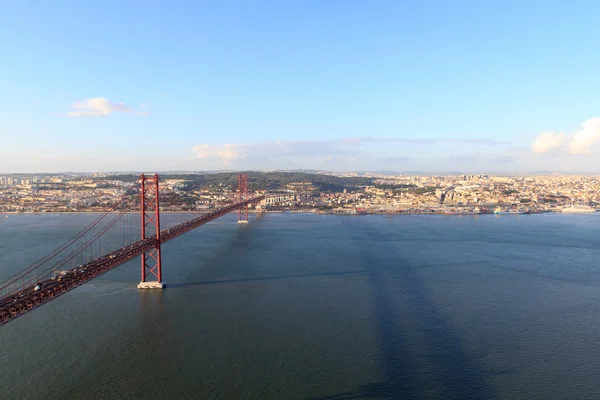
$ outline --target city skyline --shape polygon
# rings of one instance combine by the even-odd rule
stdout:
[[[548,172],[600,174],[596,161],[600,148],[600,111],[594,95],[600,88],[596,75],[600,59],[592,50],[600,29],[593,19],[600,11],[600,4],[590,1],[571,8],[567,4],[512,1],[482,6],[475,2],[448,4],[436,1],[414,4],[345,2],[247,5],[242,3],[146,5],[136,2],[37,4],[33,8],[26,1],[6,5],[0,18],[0,34],[11,39],[0,45],[5,62],[0,67],[0,174],[62,172],[259,170],[402,171],[488,173]]]

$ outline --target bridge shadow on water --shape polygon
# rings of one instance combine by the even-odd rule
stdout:
[[[244,267],[235,270],[235,266],[245,266],[247,255],[242,249],[251,248],[253,244],[251,243],[254,238],[253,230],[260,226],[263,217],[260,215],[253,220],[251,224],[242,226],[226,240],[218,244],[207,259],[203,260],[202,264],[207,266],[216,265],[228,265],[228,275],[232,275],[237,276],[232,278],[199,280],[190,282],[177,282],[168,284],[168,289],[172,289],[201,286],[229,284],[251,282],[289,280],[304,278],[351,275],[356,274],[364,274],[365,270],[355,270],[298,274],[292,274],[279,276],[264,276],[250,277],[244,276],[249,271]],[[214,271],[206,271],[210,274]]]
[[[209,285],[216,285],[333,276],[364,275],[371,288],[371,300],[378,344],[382,379],[347,392],[321,397],[313,397],[307,400],[401,399],[486,399],[493,398],[492,390],[486,385],[484,368],[465,352],[460,338],[453,330],[447,318],[437,307],[419,273],[420,267],[451,267],[461,264],[451,263],[443,265],[416,265],[401,256],[397,243],[389,242],[388,238],[366,222],[359,225],[354,222],[359,220],[344,219],[344,224],[357,252],[353,270],[274,276],[243,277],[244,269],[229,272],[242,277],[218,279],[169,284],[169,288],[180,288]],[[235,250],[252,240],[251,229],[241,229],[220,245],[204,263],[208,265],[224,263],[231,265],[243,264],[244,255]]]
[[[318,277],[351,275],[364,274],[366,271],[341,271],[339,272],[329,272],[309,274],[299,274],[293,275],[275,276],[251,278],[227,279],[180,283],[169,284],[169,288],[178,288],[194,286],[212,285],[216,285],[234,283],[240,283],[258,281],[272,281],[290,279],[309,278]]]
[[[418,272],[418,268],[398,255],[399,248],[387,244],[388,239],[367,223],[359,225],[348,225],[348,232],[357,244],[358,256],[357,263],[363,263],[371,286],[371,292],[383,379],[378,382],[360,386],[356,390],[322,397],[313,397],[309,400],[397,399],[493,399],[492,389],[486,386],[483,367],[466,354],[459,337],[453,331],[446,318],[436,306]],[[370,243],[375,243],[379,250],[372,248]]]
[[[366,223],[358,225],[352,220],[344,219],[348,234],[355,243],[356,255],[355,269],[343,271],[251,277],[243,277],[244,270],[230,272],[241,277],[197,281],[169,284],[169,288],[182,288],[209,285],[217,285],[331,276],[364,275],[371,287],[371,300],[380,361],[382,379],[378,382],[362,385],[351,391],[320,397],[313,397],[307,400],[401,399],[486,399],[493,398],[492,390],[486,385],[484,368],[466,353],[460,338],[452,329],[447,318],[437,307],[419,273],[421,266],[412,264],[400,255],[397,243],[392,244],[387,237]],[[211,252],[211,256],[202,262],[207,265],[216,264],[243,265],[244,254],[234,251],[252,240],[251,229],[241,229]],[[423,267],[451,267],[459,264],[449,263],[445,265],[423,265]]]

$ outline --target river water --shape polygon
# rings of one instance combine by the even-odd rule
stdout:
[[[163,291],[138,291],[139,259],[128,263],[0,328],[0,398],[5,399],[262,399],[336,400],[355,399],[598,399],[600,386],[600,215],[442,216],[326,216],[284,213],[254,218],[248,226],[239,226],[231,214],[171,241],[163,247],[163,273],[169,288]],[[64,242],[94,217],[86,215],[14,215],[0,224],[0,279]]]

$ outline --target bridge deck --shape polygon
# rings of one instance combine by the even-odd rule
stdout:
[[[135,242],[78,267],[64,271],[64,275],[54,278],[46,279],[40,282],[42,287],[36,291],[35,284],[19,292],[0,298],[0,325],[16,318],[97,277],[153,248],[157,238],[153,236],[146,239]],[[238,209],[242,206],[262,200],[265,196],[258,196],[200,216],[160,232],[161,244],[173,239],[206,223]]]

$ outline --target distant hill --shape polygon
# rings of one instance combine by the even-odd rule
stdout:
[[[373,184],[373,178],[357,177],[341,177],[303,172],[265,172],[247,171],[248,179],[248,185],[250,190],[272,190],[285,189],[289,183],[298,182],[309,182],[320,191],[342,192],[345,189],[352,190],[361,187]],[[192,190],[221,184],[222,186],[233,188],[237,187],[238,172],[213,172],[215,173],[195,174],[179,174],[167,173],[159,175],[162,180],[173,179],[185,180],[185,190]],[[125,175],[112,175],[108,177],[96,178],[96,180],[118,180],[128,182],[134,182],[139,179],[139,175],[135,174],[127,174]]]

